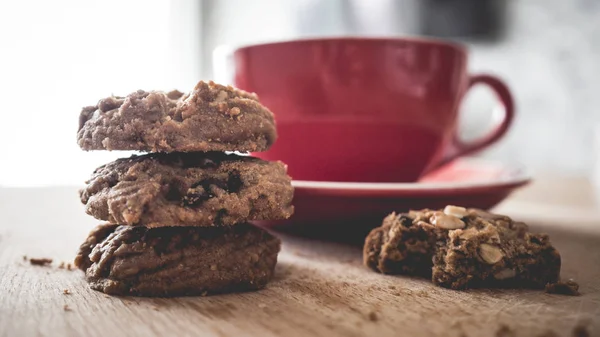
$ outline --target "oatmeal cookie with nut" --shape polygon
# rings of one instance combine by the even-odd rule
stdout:
[[[272,277],[281,241],[261,228],[245,223],[230,227],[166,227],[154,228],[123,226],[108,224],[99,226],[91,232],[86,240],[81,246],[75,260],[76,266],[84,271],[91,288],[112,295],[157,296],[163,297],[193,295],[205,295],[217,293],[234,292],[259,289],[264,287]]]
[[[167,92],[138,90],[125,97],[113,96],[102,99],[95,105],[83,108],[80,114],[77,138],[80,147],[85,150],[130,150],[156,152],[228,151],[251,152],[265,151],[273,144],[277,137],[273,113],[260,103],[256,95],[232,87],[200,81],[191,93],[186,94],[176,91]]]
[[[155,153],[120,159],[97,168],[85,188],[80,191],[80,197],[87,213],[99,219],[122,225],[137,225],[149,227],[174,226],[224,226],[252,220],[272,220],[288,218],[293,212],[292,199],[294,190],[291,184],[291,179],[286,172],[286,166],[280,162],[268,162],[257,158],[217,152],[196,153]]]
[[[561,260],[559,253],[551,244],[546,234],[531,233],[525,223],[514,221],[506,216],[493,214],[479,209],[467,209],[455,206],[448,206],[443,210],[423,210],[400,214],[392,214],[385,218],[381,227],[374,229],[366,238],[364,249],[364,263],[375,271],[390,274],[409,274],[430,275],[434,284],[453,289],[486,286],[507,286],[543,288],[546,284],[555,282],[559,279]]]

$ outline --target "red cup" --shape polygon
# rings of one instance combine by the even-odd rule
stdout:
[[[467,75],[467,50],[459,44],[432,40],[389,38],[329,38],[273,43],[242,47],[233,52],[234,85],[245,90],[257,93],[262,103],[272,110],[276,117],[279,139],[269,151],[255,155],[267,160],[280,160],[288,164],[290,176],[298,180],[361,182],[413,182],[425,173],[456,158],[482,149],[497,141],[505,134],[513,119],[514,107],[509,89],[498,79],[489,75]],[[457,135],[457,109],[469,88],[478,84],[485,84],[495,91],[504,107],[503,120],[485,136],[472,142],[462,142]]]

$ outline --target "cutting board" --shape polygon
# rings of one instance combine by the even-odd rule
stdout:
[[[582,296],[574,297],[547,294],[541,291],[504,289],[456,291],[435,287],[426,279],[375,274],[362,265],[361,247],[300,238],[281,234],[284,243],[274,280],[263,291],[216,296],[163,299],[159,298],[113,297],[89,289],[80,271],[59,268],[60,262],[71,262],[78,247],[88,232],[98,222],[85,214],[77,198],[76,188],[0,189],[0,336],[294,336],[543,336],[570,336],[575,331],[588,331],[592,337],[600,334],[600,235],[590,232],[578,232],[574,223],[548,227],[533,220],[532,229],[549,232],[554,243],[563,256],[562,277],[575,279],[580,283]],[[33,266],[22,256],[53,258],[51,266]],[[570,219],[566,213],[561,218]]]

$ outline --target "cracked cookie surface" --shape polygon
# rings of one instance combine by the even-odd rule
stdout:
[[[83,108],[80,114],[77,140],[80,147],[85,150],[130,150],[154,152],[232,151],[247,152],[265,151],[273,144],[277,136],[273,114],[260,103],[256,95],[232,87],[200,81],[191,93],[186,94],[176,91],[167,92],[138,90],[125,97],[113,96],[102,99],[95,105]]]
[[[277,255],[280,249],[280,240],[260,228],[245,223],[230,227],[168,227],[152,228],[125,226],[107,224],[96,227],[81,246],[75,260],[76,266],[84,271],[91,288],[108,294],[117,295],[152,296],[163,297],[194,295],[203,295],[260,289],[264,287],[271,278],[277,261]]]
[[[423,210],[400,214],[391,214],[384,219],[382,226],[374,229],[366,238],[363,253],[365,264],[375,271],[388,274],[430,275],[434,284],[453,289],[486,286],[508,286],[542,288],[548,283],[556,282],[559,278],[561,263],[560,253],[550,244],[549,237],[545,234],[531,233],[527,225],[505,216],[493,214],[479,209],[467,209],[450,205],[443,210]]]
[[[250,220],[272,220],[288,218],[293,212],[292,200],[293,190],[290,177],[286,174],[286,166],[280,162],[268,162],[257,158],[217,152],[203,153],[156,153],[119,159],[96,169],[86,187],[80,191],[80,198],[85,207],[87,213],[101,220],[124,225],[139,225],[149,227],[172,226],[226,226]]]

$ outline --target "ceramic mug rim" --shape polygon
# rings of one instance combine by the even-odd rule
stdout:
[[[391,43],[404,42],[419,45],[427,45],[447,48],[466,55],[468,52],[466,46],[457,42],[441,39],[427,37],[417,36],[389,37],[347,36],[332,36],[330,37],[323,37],[313,38],[309,37],[301,38],[287,39],[268,42],[263,42],[247,44],[242,44],[232,48],[234,53],[240,52],[255,48],[262,48],[267,47],[306,44],[334,42],[363,42],[363,41]]]

